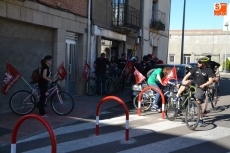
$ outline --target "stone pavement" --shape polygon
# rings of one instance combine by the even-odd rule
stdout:
[[[96,109],[98,104],[103,97],[101,96],[80,96],[78,97],[74,97],[75,105],[75,106],[73,110],[69,115],[65,116],[60,116],[54,113],[49,103],[46,109],[50,116],[45,118],[50,124],[52,127],[54,129],[61,126],[73,123],[91,116],[95,115]],[[12,112],[9,112],[4,114],[0,114],[0,146],[3,146],[7,144],[11,144],[11,135],[14,127],[17,122],[22,116],[18,116]],[[32,119],[28,119],[23,122],[19,129],[17,136],[17,140],[23,139],[37,134],[46,131],[45,127],[39,121]],[[129,95],[129,90],[125,90],[124,92],[120,92],[113,95],[121,98],[124,102],[128,102],[132,100],[131,99]],[[109,101],[104,103],[101,107],[101,111],[104,109],[112,107],[120,104],[114,101]],[[35,114],[38,114],[38,109],[36,109],[31,113]]]

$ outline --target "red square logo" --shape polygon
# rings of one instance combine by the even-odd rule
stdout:
[[[214,3],[214,16],[226,16],[227,14],[227,3]]]

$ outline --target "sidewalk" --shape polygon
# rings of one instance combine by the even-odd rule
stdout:
[[[77,97],[74,97],[75,105],[74,109],[73,110],[69,115],[65,116],[60,116],[54,113],[49,103],[46,109],[46,110],[50,115],[49,117],[45,118],[50,124],[52,127],[54,129],[61,126],[73,123],[91,116],[95,115],[96,109],[98,104],[103,97],[99,96],[98,97],[94,96],[89,97],[87,96],[81,96]],[[19,116],[11,112],[8,113],[0,115],[0,146],[3,146],[7,144],[11,144],[11,135],[14,127],[16,123],[22,116]],[[29,119],[25,121],[24,121],[20,127],[17,136],[17,140],[23,139],[46,131],[45,127],[38,121],[33,119]],[[118,94],[114,94],[114,96],[116,96],[120,98],[125,102],[127,102],[131,100],[129,94],[129,90],[125,90],[124,92],[119,92]],[[109,101],[104,103],[101,107],[101,111],[104,109],[112,107],[120,104],[114,101]],[[36,109],[31,113],[38,114],[38,109]]]

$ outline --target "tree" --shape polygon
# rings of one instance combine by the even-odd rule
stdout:
[[[228,58],[226,58],[226,70],[228,70],[229,72],[230,68],[230,62]],[[224,71],[225,67],[225,62],[223,62],[223,67],[222,65]]]

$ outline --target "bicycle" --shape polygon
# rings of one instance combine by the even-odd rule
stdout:
[[[20,115],[25,115],[31,113],[35,108],[38,105],[40,96],[39,90],[38,86],[34,86],[36,87],[32,89],[32,91],[21,90],[14,93],[11,97],[9,103],[10,108],[15,114]],[[45,102],[45,106],[47,105],[49,97],[50,99],[51,97],[51,107],[53,111],[57,114],[62,116],[67,115],[73,110],[74,106],[74,101],[72,97],[72,96],[65,92],[59,90],[57,83],[57,81],[53,83],[53,87],[50,88],[47,92],[47,97]]]
[[[212,82],[214,83],[208,87],[206,93],[208,96],[208,101],[210,102],[213,109],[215,109],[218,107],[216,106],[218,99],[218,84],[216,82]]]
[[[95,70],[93,73],[92,71],[93,76],[91,76],[86,80],[85,85],[85,92],[88,96],[92,96],[92,95],[96,94],[97,84],[97,78],[95,74]]]
[[[114,94],[112,93],[117,92],[121,89],[122,89],[122,87],[125,82],[124,82],[125,80],[124,75],[124,71],[120,70],[119,69],[118,73],[117,73],[113,76],[108,79],[106,89],[106,93],[109,94]]]
[[[181,95],[178,102],[174,102],[173,100],[175,97],[175,95],[172,96],[168,98],[166,105],[166,109],[165,113],[168,120],[173,121],[176,117],[179,114],[185,111],[185,119],[186,125],[190,130],[194,130],[198,125],[200,117],[200,108],[194,97],[195,91],[195,87],[193,86],[188,85],[182,85],[187,87],[186,88],[184,92]]]
[[[150,109],[153,103],[153,101],[155,101],[156,92],[153,90],[148,90],[144,92],[142,96],[141,105],[141,109],[142,111],[146,111]],[[168,83],[165,87],[161,87],[161,89],[163,93],[165,98],[170,97],[175,91],[175,87],[173,83],[169,82]],[[138,101],[139,93],[133,100],[133,104],[136,109],[138,109]],[[143,88],[147,86],[146,84],[142,84],[144,85],[139,85]],[[161,101],[161,97],[160,96],[159,101]]]
[[[97,86],[97,76],[95,75],[95,71],[91,73],[93,73],[93,76],[91,76],[86,80],[85,85],[85,91],[86,95],[91,96],[95,95],[96,94]],[[110,93],[107,91],[108,89],[107,87],[110,82],[111,76],[110,78],[107,74],[106,76],[106,81],[105,86],[106,92],[105,90],[106,94]]]

